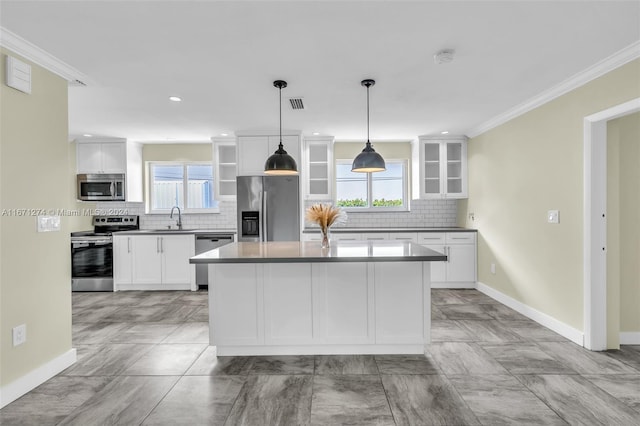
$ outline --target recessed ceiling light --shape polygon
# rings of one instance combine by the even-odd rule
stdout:
[[[89,138],[94,136],[91,134],[83,134],[84,137],[88,137]]]
[[[171,96],[170,95],[169,100],[175,102],[179,102],[183,100],[179,97],[175,96]]]
[[[225,137],[228,136],[228,133],[221,133],[221,136]]]
[[[440,133],[444,135],[449,133],[449,131],[443,131]]]
[[[321,134],[318,132],[315,132],[311,133],[315,136],[317,136]]]
[[[455,50],[451,49],[443,49],[434,54],[434,62],[437,64],[444,64],[452,62],[454,58],[455,52]]]

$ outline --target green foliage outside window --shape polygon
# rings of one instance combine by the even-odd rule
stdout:
[[[367,201],[360,198],[355,199],[350,199],[346,200],[342,199],[337,201],[337,206],[342,207],[367,207]],[[402,199],[397,199],[389,200],[382,198],[384,199],[377,199],[373,200],[373,207],[389,207],[402,206]]]

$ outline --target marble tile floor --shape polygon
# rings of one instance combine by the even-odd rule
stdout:
[[[595,353],[582,348],[474,290],[432,290],[432,343],[423,355],[235,357],[216,357],[215,348],[208,346],[207,292],[153,292],[73,293],[73,345],[79,350],[77,363],[0,411],[0,425],[15,425],[409,425],[640,425],[640,346],[624,346],[621,350]]]

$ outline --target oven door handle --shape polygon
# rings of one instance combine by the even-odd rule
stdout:
[[[72,246],[75,247],[86,247],[94,245],[95,246],[99,246],[112,244],[112,240],[92,240],[90,241],[76,241],[72,242]]]

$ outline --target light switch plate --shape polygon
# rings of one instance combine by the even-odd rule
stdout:
[[[60,216],[39,215],[37,218],[37,232],[49,232],[60,231]]]
[[[549,210],[547,215],[547,219],[548,223],[558,224],[559,222],[559,210]]]
[[[22,344],[26,342],[26,324],[22,324],[18,326],[17,326],[12,329],[12,336],[13,346],[17,346]]]

